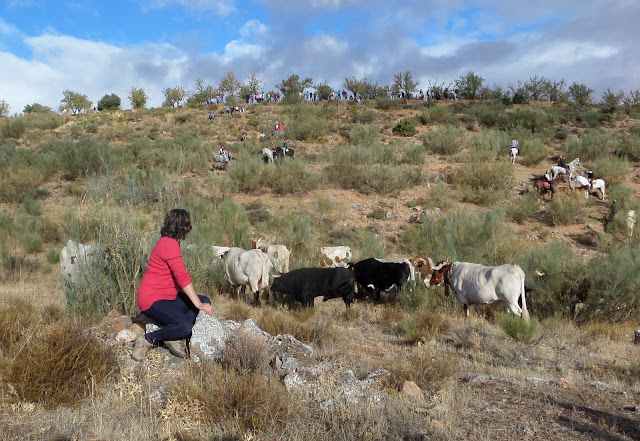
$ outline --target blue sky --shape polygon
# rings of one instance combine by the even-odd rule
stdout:
[[[11,113],[20,113],[26,104],[41,103],[57,110],[66,88],[87,95],[95,104],[104,94],[115,93],[121,97],[124,109],[130,107],[126,97],[133,86],[146,89],[151,107],[161,105],[163,88],[181,86],[191,92],[198,77],[216,87],[228,71],[244,83],[251,72],[256,72],[266,92],[294,73],[341,89],[345,77],[367,78],[382,84],[391,84],[395,73],[410,71],[424,89],[432,83],[450,83],[470,71],[483,76],[486,85],[514,86],[536,75],[555,80],[584,83],[593,89],[596,102],[607,88],[627,93],[640,88],[640,30],[636,22],[640,15],[640,3],[636,0],[539,0],[535,2],[511,0],[413,0],[392,2],[379,0],[256,0],[252,1],[216,0],[4,0],[0,5],[0,99],[9,103]]]

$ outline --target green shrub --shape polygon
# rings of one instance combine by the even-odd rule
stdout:
[[[626,158],[631,161],[640,161],[640,134],[632,134],[624,139],[621,146],[618,151],[618,155]]]
[[[26,213],[32,216],[39,216],[42,214],[42,210],[38,202],[30,197],[26,197],[28,198],[25,198],[22,204],[22,210]]]
[[[234,163],[232,167],[229,167],[228,174],[237,186],[239,191],[247,193],[251,193],[263,188],[262,185],[264,181],[263,176],[266,169],[260,157],[253,157]]]
[[[412,343],[427,343],[437,335],[446,333],[449,329],[449,323],[443,315],[439,312],[428,309],[421,309],[406,320],[403,324],[403,330],[408,341]]]
[[[607,156],[603,156],[594,161],[590,168],[594,171],[595,176],[604,180],[607,186],[622,184],[626,179],[630,172],[631,168],[629,162],[626,158],[622,158]]]
[[[299,161],[283,160],[275,167],[270,167],[263,173],[263,185],[269,187],[278,195],[295,194],[299,195],[307,193],[317,188],[319,179],[316,175],[311,172],[309,168]]]
[[[547,206],[547,213],[553,225],[570,225],[580,223],[583,218],[584,220],[584,209],[585,203],[584,198],[567,195],[561,191],[556,191],[553,201]]]
[[[509,152],[510,140],[507,133],[499,130],[492,129],[490,130],[483,130],[478,134],[471,138],[471,145],[473,156],[477,158],[482,158],[487,160],[508,157]]]
[[[375,121],[377,113],[371,109],[362,109],[362,110],[354,112],[353,121],[356,124],[369,124]]]
[[[54,248],[50,248],[47,252],[46,254],[46,258],[47,262],[53,265],[54,264],[59,263],[59,252],[58,250]]]
[[[99,126],[95,123],[90,123],[86,125],[85,129],[87,133],[91,133],[93,134],[98,133]]]
[[[483,103],[481,104],[473,105],[469,110],[469,114],[475,116],[480,123],[486,127],[490,128],[494,127],[504,129],[507,127],[508,122],[505,110],[506,106],[500,103],[487,104]]]
[[[466,186],[476,190],[484,189],[497,191],[509,189],[513,184],[513,168],[510,163],[505,161],[489,163],[482,161],[475,161],[461,165],[454,171],[452,176],[454,184],[458,186]]]
[[[75,404],[93,392],[92,386],[98,386],[103,382],[117,365],[115,352],[92,338],[78,326],[65,321],[51,326],[39,333],[37,338],[30,340],[28,345],[21,351],[20,357],[15,357],[5,380],[20,399],[32,402],[42,403],[49,407]]]
[[[640,284],[640,274],[637,270],[640,264],[640,248],[632,243],[631,245],[623,245],[615,248],[608,254],[606,259],[599,259],[587,267],[588,277],[591,282],[585,307],[578,318],[582,320],[603,320],[609,322],[613,322],[629,320],[637,320],[640,315],[640,298],[637,294],[637,288]]]
[[[28,128],[32,129],[49,130],[53,130],[61,126],[64,122],[64,117],[56,114],[52,112],[50,113],[43,113],[37,112],[35,113],[31,113],[25,116],[25,121]]]
[[[499,326],[505,333],[507,335],[517,342],[530,343],[534,335],[537,328],[537,320],[533,319],[528,323],[526,323],[519,317],[513,314],[501,314],[498,321]]]
[[[421,171],[417,168],[406,166],[377,165],[370,169],[370,174],[368,180],[368,186],[372,188],[378,193],[383,194],[387,194],[418,185],[422,179]]]
[[[55,156],[58,165],[68,178],[74,180],[80,177],[103,172],[111,165],[112,155],[112,150],[106,141],[95,138],[83,137],[76,141],[54,141],[42,147],[44,153],[51,154]]]
[[[529,131],[533,134],[541,132],[551,127],[555,122],[552,113],[541,110],[526,107],[524,108],[519,108],[512,112],[507,113],[509,124],[515,127],[520,127]]]
[[[519,162],[523,165],[528,167],[535,166],[549,157],[549,151],[546,145],[541,140],[535,139],[527,140],[521,144],[520,152],[521,158]]]
[[[399,109],[403,107],[403,103],[399,100],[392,100],[385,97],[380,97],[375,100],[375,108],[381,110],[387,111],[393,109]]]
[[[43,243],[43,239],[39,235],[35,233],[25,232],[21,237],[20,241],[25,253],[29,254],[33,254],[38,252],[42,250]]]
[[[597,159],[604,155],[612,154],[619,148],[620,142],[617,138],[601,130],[589,129],[584,132],[579,138],[570,138],[564,144],[561,150],[565,152],[568,160],[572,160],[577,157],[580,158],[582,163],[586,161]]]
[[[415,119],[411,118],[404,118],[395,125],[392,130],[394,134],[405,137],[410,137],[415,135],[417,131],[416,128],[416,123]]]
[[[602,123],[602,119],[603,115],[599,112],[595,111],[588,111],[580,115],[580,121],[584,127],[593,128],[599,128]]]
[[[422,138],[423,144],[431,153],[442,155],[452,155],[458,153],[464,146],[464,130],[453,127],[438,127],[426,133]]]
[[[26,130],[26,125],[24,117],[10,117],[6,118],[2,118],[0,122],[0,139],[4,140],[10,138],[17,139],[21,138],[24,134]]]
[[[528,220],[532,219],[539,213],[538,195],[534,192],[530,192],[515,199],[508,205],[506,213],[508,218],[512,221],[521,224]]]
[[[451,109],[447,106],[442,106],[436,105],[429,108],[425,109],[419,118],[420,123],[424,125],[431,124],[442,124],[446,125],[450,124],[454,121],[455,117]]]
[[[352,145],[356,145],[365,146],[374,144],[380,141],[380,134],[377,127],[369,125],[365,126],[357,124],[351,128],[348,134],[348,138]]]
[[[328,123],[326,118],[322,116],[322,111],[312,106],[302,105],[298,105],[290,109],[292,116],[292,121],[288,123],[285,130],[285,134],[288,139],[303,141],[316,141],[320,140],[328,134]]]
[[[0,177],[0,200],[9,203],[21,203],[28,198],[34,198],[38,187],[45,181],[46,176],[36,168],[22,167],[15,169],[5,169]]]

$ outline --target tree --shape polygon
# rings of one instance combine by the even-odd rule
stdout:
[[[4,117],[8,116],[9,112],[9,107],[8,103],[4,100],[0,100],[0,117]]]
[[[511,100],[513,104],[526,104],[530,101],[530,97],[526,88],[519,80],[517,86],[510,85],[508,86],[511,92]]]
[[[262,85],[257,73],[255,72],[251,72],[248,77],[247,80],[247,85],[250,93],[248,94],[257,94],[261,92],[262,90]]]
[[[144,108],[147,102],[148,97],[144,89],[140,88],[132,87],[129,93],[128,98],[131,104],[132,108],[137,109]]]
[[[343,88],[352,92],[355,97],[358,97],[356,96],[371,98],[366,96],[367,93],[370,89],[369,85],[369,81],[365,78],[358,80],[354,77],[349,77],[344,80]]]
[[[625,95],[623,91],[620,91],[616,93],[612,92],[609,88],[602,94],[602,109],[604,113],[613,113],[617,111],[620,107]]]
[[[108,95],[104,95],[98,103],[96,108],[100,111],[105,110],[118,110],[121,104],[121,100],[119,96],[113,93]]]
[[[549,80],[543,76],[541,78],[537,75],[531,78],[525,83],[524,87],[529,97],[533,100],[540,100],[546,97],[546,87],[545,87]]]
[[[623,102],[625,106],[630,107],[635,105],[640,104],[640,89],[636,89],[634,90],[630,90],[628,95],[627,95],[623,98]]]
[[[196,91],[191,95],[187,101],[189,105],[190,104],[196,105],[204,103],[215,95],[218,94],[214,87],[210,85],[205,85],[204,80],[198,77],[195,81],[195,85]]]
[[[565,99],[567,92],[563,89],[565,89],[566,83],[564,79],[559,80],[561,81],[555,81],[547,80],[544,85],[544,92],[546,97],[551,101],[561,101]]]
[[[302,98],[301,94],[303,93],[305,88],[313,86],[313,79],[308,77],[301,81],[299,76],[294,74],[287,79],[282,81],[277,87],[284,96],[283,102],[288,104],[301,102]]]
[[[325,81],[324,83],[318,84],[314,86],[313,86],[316,90],[321,99],[326,100],[328,100],[331,93],[333,89]]]
[[[478,98],[482,100],[495,100],[495,101],[499,100],[504,96],[504,92],[501,86],[495,83],[492,87],[483,85],[478,91]]]
[[[461,99],[474,100],[479,97],[479,93],[482,87],[484,79],[480,76],[470,71],[465,75],[460,76],[460,78],[455,81],[456,88],[458,89],[459,95]]]
[[[581,83],[573,82],[569,87],[568,93],[573,100],[575,102],[582,105],[591,104],[591,95],[593,92],[593,90],[588,88],[585,84]]]
[[[75,115],[80,113],[84,110],[90,109],[93,103],[89,100],[87,96],[70,90],[64,90],[63,93],[63,100],[61,100],[61,104],[60,108],[63,109],[67,108]]]
[[[238,93],[242,85],[241,82],[236,79],[235,75],[231,72],[227,72],[227,73],[224,77],[220,82],[219,86],[219,90],[226,95],[224,100],[229,100],[230,103],[234,103],[238,97]]]
[[[26,114],[34,113],[35,114],[42,114],[51,113],[54,111],[50,107],[42,105],[38,103],[34,103],[33,105],[26,105],[23,110],[23,113]]]
[[[395,90],[402,91],[405,93],[405,96],[408,100],[416,90],[420,83],[414,80],[411,71],[407,71],[405,72],[401,72],[394,75],[394,82],[393,86]]]
[[[178,87],[172,88],[167,87],[163,90],[163,94],[165,98],[163,105],[164,106],[178,107],[183,100],[185,99],[186,95],[186,91],[180,86],[176,86]]]

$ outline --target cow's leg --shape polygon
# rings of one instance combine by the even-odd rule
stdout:
[[[480,304],[475,304],[474,307],[479,318],[481,316],[482,312],[482,305]]]
[[[259,295],[259,290],[258,290],[254,292],[254,305],[257,306],[259,305],[259,300],[260,302]]]
[[[465,318],[468,319],[470,318],[468,305],[466,304],[464,304],[464,308]]]

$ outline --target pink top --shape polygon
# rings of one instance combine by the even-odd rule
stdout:
[[[164,236],[159,239],[151,253],[147,267],[139,288],[137,297],[137,301],[140,311],[144,311],[151,307],[153,303],[159,300],[174,300],[177,296],[178,290],[187,286],[192,283],[190,276],[184,265],[179,242],[172,238]]]

